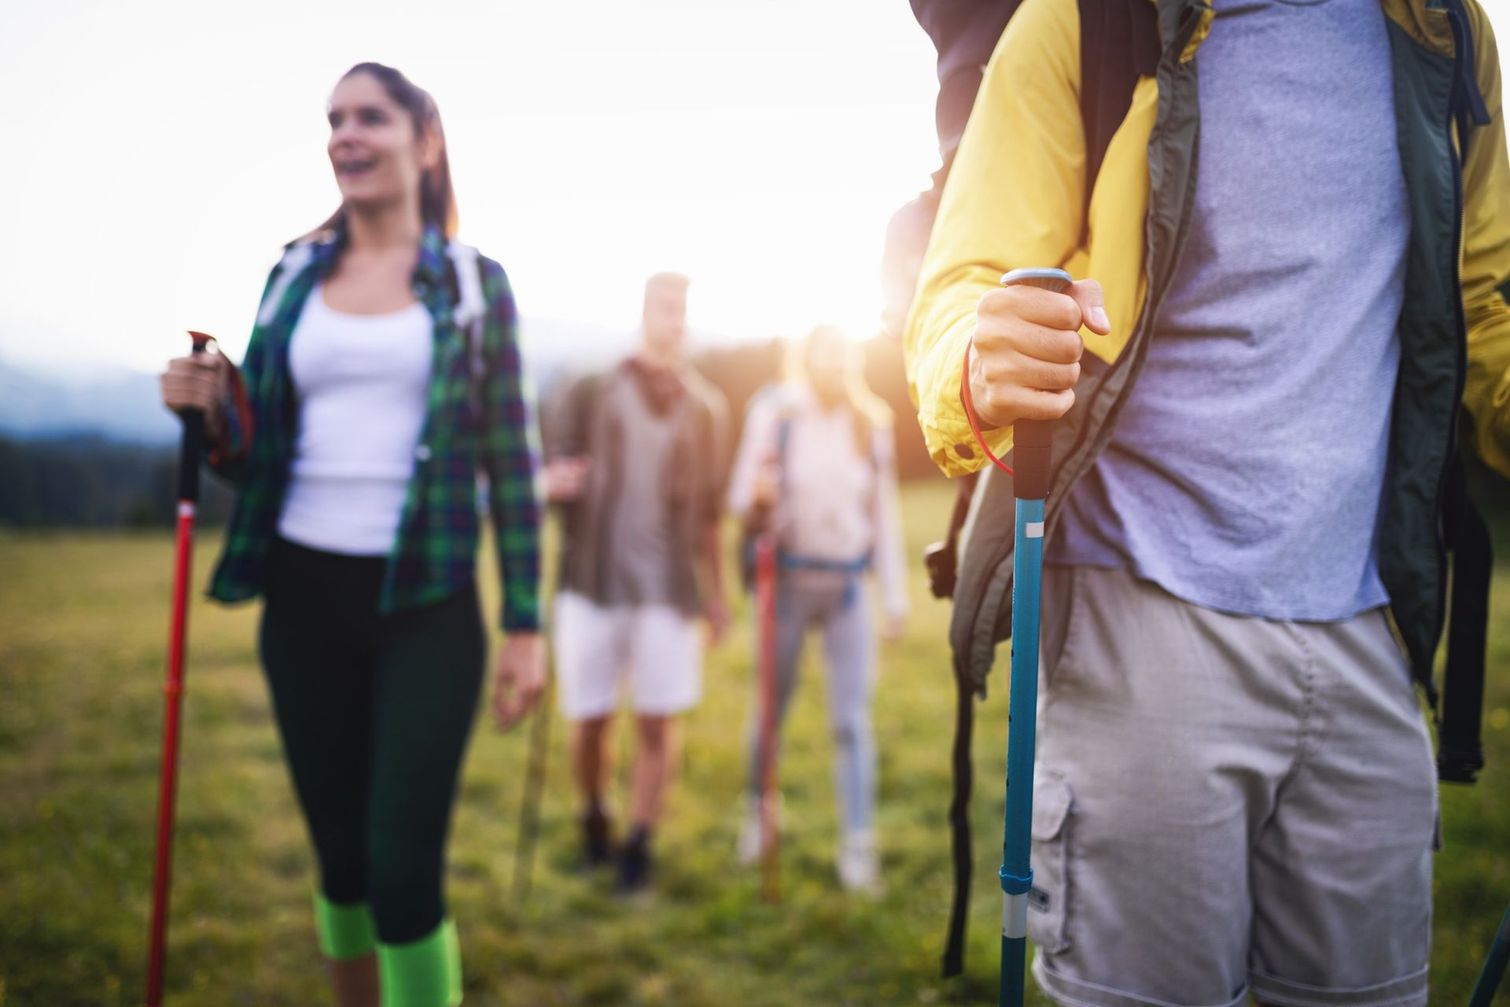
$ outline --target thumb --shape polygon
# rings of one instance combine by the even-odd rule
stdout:
[[[1073,283],[1064,291],[1077,302],[1081,309],[1083,324],[1092,331],[1100,335],[1108,335],[1111,330],[1111,324],[1105,310],[1104,295],[1100,285],[1095,279],[1083,279]]]

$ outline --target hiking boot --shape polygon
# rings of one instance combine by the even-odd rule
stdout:
[[[652,873],[653,861],[650,851],[650,835],[648,830],[643,827],[637,827],[620,852],[618,867],[617,888],[620,893],[631,894],[641,892],[648,887]]]
[[[581,818],[583,838],[584,862],[589,869],[594,869],[608,865],[613,859],[611,821],[600,806],[592,806]]]
[[[880,886],[878,855],[873,833],[869,830],[858,830],[845,836],[840,846],[837,859],[837,871],[842,887],[848,891],[874,894],[879,892]]]

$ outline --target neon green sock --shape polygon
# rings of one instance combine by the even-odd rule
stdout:
[[[461,972],[458,940],[454,922],[447,919],[428,935],[408,943],[396,945],[380,943],[377,952],[384,1007],[455,1007],[462,1002]]]
[[[374,922],[367,903],[339,904],[332,902],[317,890],[314,897],[315,921],[320,950],[329,959],[340,961],[358,958],[373,952],[377,944]]]

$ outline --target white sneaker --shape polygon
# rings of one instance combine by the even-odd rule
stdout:
[[[869,830],[859,830],[846,835],[841,843],[837,859],[837,872],[842,886],[848,891],[872,893],[878,893],[880,886],[878,855],[874,834]]]
[[[738,864],[745,867],[753,866],[760,861],[762,849],[761,806],[759,799],[752,799],[747,801],[743,820],[738,838],[736,851]]]

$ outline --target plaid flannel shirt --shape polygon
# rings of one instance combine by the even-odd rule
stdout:
[[[514,299],[504,270],[494,261],[478,255],[485,312],[475,348],[453,319],[457,286],[443,236],[433,226],[425,231],[413,279],[414,293],[433,317],[433,350],[425,417],[396,538],[388,559],[378,608],[388,613],[440,601],[473,580],[479,531],[479,473],[485,477],[503,590],[502,627],[510,632],[538,630],[542,502],[537,477],[540,453],[531,392],[523,376]],[[250,599],[262,593],[268,550],[276,534],[296,440],[299,407],[288,364],[289,342],[307,298],[335,263],[345,235],[334,233],[316,239],[306,265],[286,277],[287,259],[270,276],[242,369],[250,401],[255,435],[245,451],[235,451],[240,434],[234,421],[226,423],[226,461],[214,467],[240,490],[208,594],[224,603]]]

